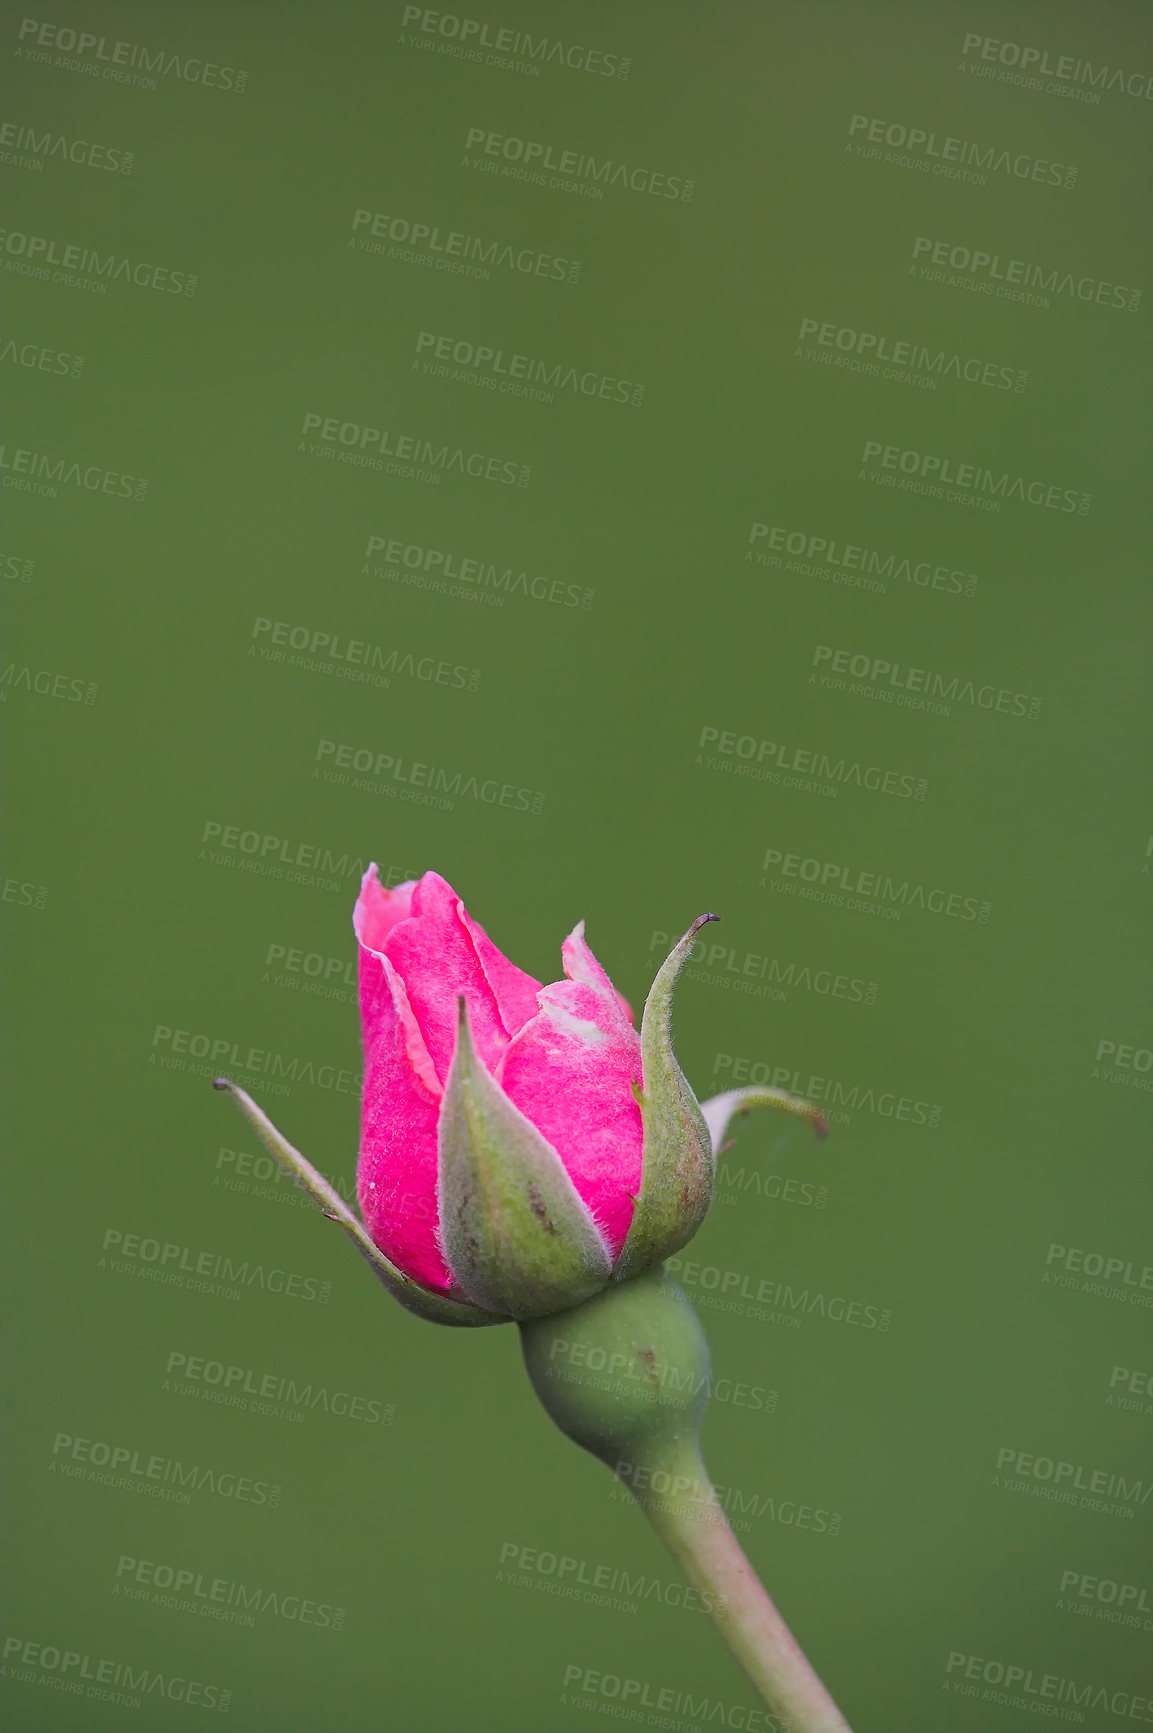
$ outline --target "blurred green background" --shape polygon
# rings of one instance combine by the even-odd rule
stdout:
[[[309,1156],[348,1189],[356,1168],[359,1051],[350,914],[363,862],[399,879],[435,867],[512,959],[549,981],[574,921],[637,1008],[672,936],[705,907],[724,917],[678,995],[678,1054],[701,1095],[771,1073],[827,1103],[829,1140],[780,1119],[743,1122],[688,1270],[726,1393],[706,1417],[706,1454],[751,1558],[859,1733],[1001,1733],[1053,1717],[1095,1729],[1152,1717],[1153,1264],[1149,1172],[1147,635],[1148,149],[1153,33],[1140,7],[1109,4],[527,4],[450,13],[392,4],[63,4],[6,20],[5,428],[8,1024],[6,1725],[25,1733],[181,1728],[223,1711],[245,1733],[531,1733],[606,1725],[761,1727],[747,1683],[606,1471],[556,1434],[527,1387],[514,1330],[437,1331],[394,1307],[342,1240],[285,1188],[207,1076],[226,1062]],[[810,1296],[766,1319],[706,1304],[739,1278]],[[462,777],[452,806],[404,798],[414,762]],[[533,396],[507,392],[478,347],[539,361]],[[325,780],[343,749],[393,761],[378,779]],[[530,793],[504,808],[467,792],[495,782]],[[831,1300],[859,1301],[876,1328],[828,1317]]]

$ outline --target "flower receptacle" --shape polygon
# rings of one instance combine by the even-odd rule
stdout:
[[[709,1394],[710,1357],[703,1328],[684,1290],[662,1265],[624,1283],[612,1283],[589,1300],[566,1312],[520,1325],[525,1367],[540,1401],[561,1431],[619,1473],[623,1466],[664,1466],[671,1456],[696,1455],[701,1420]]]

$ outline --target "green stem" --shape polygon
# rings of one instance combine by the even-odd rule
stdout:
[[[751,1566],[720,1505],[705,1468],[695,1438],[685,1436],[660,1452],[660,1466],[641,1476],[634,1469],[624,1481],[689,1580],[700,1593],[718,1631],[766,1703],[790,1733],[850,1733],[849,1725],[819,1678]]]
[[[608,1288],[575,1309],[520,1324],[526,1370],[541,1402],[561,1432],[609,1466],[638,1502],[694,1587],[700,1591],[720,1634],[787,1733],[848,1733],[850,1729],[759,1581],[729,1525],[703,1463],[699,1446],[700,1423],[712,1383],[708,1347],[701,1323],[687,1295],[663,1265]]]

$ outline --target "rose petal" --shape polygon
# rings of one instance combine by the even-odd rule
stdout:
[[[442,1090],[455,1046],[458,993],[465,994],[477,1048],[486,1065],[494,1070],[512,1032],[537,1013],[538,983],[508,961],[464,909],[451,886],[435,872],[387,891],[372,866],[364,877],[354,917],[360,960],[360,1002],[365,1061],[358,1190],[365,1221],[376,1244],[406,1272],[435,1289],[462,1297],[439,1246],[437,1131]]]
[[[571,979],[600,987],[602,991],[613,994],[631,1026],[635,1025],[634,1009],[624,995],[614,988],[609,978],[589,948],[584,936],[584,922],[582,919],[562,945],[562,957],[565,974]]]
[[[396,924],[410,915],[416,881],[407,881],[389,890],[380,884],[377,866],[373,861],[363,876],[353,919],[354,931],[359,941],[375,951],[382,951],[389,933]]]
[[[402,1270],[438,1292],[458,1294],[437,1242],[437,1125],[441,1099],[421,1079],[411,1060],[412,1031],[420,1037],[402,986],[387,959],[362,946],[360,953],[360,993],[365,1053],[365,1079],[362,1097],[360,1154],[357,1179],[358,1196],[366,1225],[373,1240]]]
[[[428,872],[415,884],[410,916],[393,926],[386,941],[387,954],[400,976],[441,1086],[448,1074],[455,1044],[458,994],[465,994],[475,1043],[487,1067],[493,1071],[509,1039],[495,996],[467,926],[461,917],[459,900],[450,885],[435,872]]]
[[[560,1155],[581,1198],[593,1214],[616,1256],[627,1235],[641,1178],[642,1119],[630,1085],[641,1082],[640,1042],[607,976],[585,943],[580,925],[566,942],[562,953],[569,980],[544,987],[539,993],[540,1011],[512,1040],[496,1075],[510,1098]]]
[[[359,997],[363,1039],[367,1051],[382,1010],[391,1005],[400,1024],[406,1056],[414,1075],[417,1091],[436,1103],[441,1098],[441,1085],[401,981],[382,949],[390,929],[408,916],[415,881],[399,886],[396,893],[389,893],[379,884],[374,863],[363,877],[361,895],[355,908],[353,923],[359,949]],[[381,993],[381,973],[373,964],[383,965],[383,979],[391,991],[387,997]]]
[[[562,961],[565,975],[570,980],[588,985],[608,996],[616,992],[610,979],[588,946],[584,933],[585,922],[581,919],[562,944]]]
[[[495,999],[504,1029],[511,1038],[539,1010],[538,997],[542,984],[512,963],[499,949],[458,900],[460,917],[471,937],[475,950]]]

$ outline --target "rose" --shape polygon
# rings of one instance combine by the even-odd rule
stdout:
[[[737,1089],[699,1105],[670,1045],[672,993],[700,926],[719,917],[700,915],[673,949],[653,979],[637,1035],[629,1007],[592,954],[580,922],[561,947],[565,979],[544,987],[505,957],[435,871],[386,891],[372,864],[364,876],[353,920],[358,945],[365,1076],[357,1186],[363,1221],[350,1211],[331,1184],[289,1143],[241,1088],[223,1078],[215,1086],[229,1090],[270,1151],[354,1241],[383,1284],[407,1309],[432,1322],[469,1326],[530,1321],[569,1311],[616,1284],[645,1275],[688,1242],[708,1213],[718,1152],[732,1116],[756,1105],[782,1108],[824,1127],[815,1104],[777,1089]]]
[[[638,1037],[629,1009],[589,950],[580,923],[561,948],[566,980],[543,987],[504,957],[437,873],[387,892],[370,866],[355,911],[366,1066],[358,1188],[364,1223],[237,1085],[218,1077],[282,1167],[344,1228],[391,1294],[427,1320],[456,1325],[519,1324],[526,1370],[543,1406],[566,1436],[607,1463],[651,1518],[779,1723],[801,1733],[849,1733],[848,1726],[753,1572],[725,1519],[701,1456],[698,1430],[712,1380],[707,1342],[691,1303],[662,1262],[693,1235],[709,1207],[715,1158],[732,1115],[772,1105],[824,1126],[815,1104],[775,1089],[735,1089],[699,1106],[673,1055],[670,1036],[671,992],[705,914],[684,935],[653,979]],[[576,1364],[608,1368],[607,1376],[572,1375]]]
[[[378,1250],[423,1290],[483,1311],[522,1319],[578,1304],[615,1277],[640,1273],[692,1237],[710,1202],[713,1166],[711,1137],[668,1046],[668,996],[684,957],[675,952],[648,1028],[649,1061],[627,1005],[591,952],[580,922],[561,946],[565,980],[543,986],[502,954],[442,877],[434,872],[387,891],[372,866],[364,877],[355,913],[365,1065],[358,1191],[364,1222]],[[655,1209],[662,1167],[685,1181],[678,1196]]]

